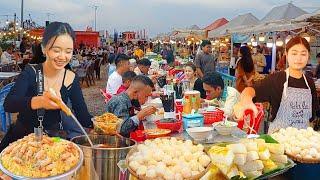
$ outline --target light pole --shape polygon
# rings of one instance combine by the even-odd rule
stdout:
[[[47,17],[47,21],[51,22],[50,21],[50,16],[55,14],[51,13],[46,13]]]
[[[94,27],[95,25],[94,29],[96,32],[96,14],[97,8],[100,6],[94,5],[90,7],[94,8]]]
[[[23,20],[24,22],[23,18],[24,4],[24,0],[21,0],[21,27],[24,28],[24,25]]]

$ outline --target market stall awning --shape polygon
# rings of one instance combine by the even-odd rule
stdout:
[[[174,36],[172,37],[177,38],[187,38],[191,36],[197,37],[201,39],[205,37],[205,31],[203,30],[192,30],[188,29],[190,30],[186,29],[177,29],[173,31],[176,32]]]
[[[288,20],[293,19],[304,14],[307,14],[307,12],[296,6],[291,3],[288,3],[288,4],[280,6],[274,7],[261,21],[263,23],[267,22],[271,22],[281,20]]]
[[[303,21],[312,22],[320,22],[320,9],[316,10],[315,12],[302,15],[294,19],[294,21],[299,22]]]
[[[229,34],[232,29],[241,27],[246,26],[250,26],[255,25],[259,23],[259,21],[255,16],[250,13],[245,14],[241,15],[240,15],[236,17],[230,21],[226,24],[212,31],[209,31],[208,36],[209,38],[220,37]]]
[[[289,31],[299,29],[305,27],[306,27],[311,23],[305,22],[296,23],[294,22],[289,21],[282,20],[284,21],[278,21],[266,23],[259,24],[251,27],[242,27],[231,30],[231,33],[247,34],[252,33],[257,33],[272,32],[276,32]]]
[[[203,29],[203,30],[207,31],[211,31],[220,27],[221,26],[222,26],[228,23],[229,22],[228,20],[224,18],[222,18],[215,20],[215,21]]]

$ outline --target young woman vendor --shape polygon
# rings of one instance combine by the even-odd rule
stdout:
[[[315,85],[312,79],[306,77],[303,73],[303,69],[306,65],[310,56],[310,46],[306,39],[298,36],[291,39],[286,45],[286,52],[288,67],[285,71],[281,71],[270,75],[263,80],[257,83],[252,87],[245,88],[240,97],[240,101],[234,108],[235,115],[239,118],[243,116],[244,110],[249,108],[257,111],[252,101],[259,102],[269,102],[272,108],[271,115],[271,122],[267,133],[272,133],[282,128],[290,127],[303,128],[307,128],[310,122],[314,119],[319,107]]]
[[[40,125],[39,120],[43,119],[42,125],[45,132],[61,130],[61,119],[60,108],[55,102],[62,99],[66,105],[69,98],[70,99],[75,115],[83,126],[88,128],[92,128],[91,116],[89,113],[83,97],[79,82],[78,76],[72,71],[65,69],[65,66],[71,61],[74,46],[75,34],[73,30],[69,24],[60,22],[51,22],[46,28],[43,35],[42,44],[42,49],[45,56],[46,60],[43,64],[39,64],[35,66],[28,65],[19,76],[5,100],[4,105],[5,111],[13,113],[18,112],[18,117],[16,123],[10,126],[9,130],[1,142],[0,147],[1,152],[8,144],[33,132],[35,127],[39,127]],[[49,89],[55,90],[55,94],[50,92]]]

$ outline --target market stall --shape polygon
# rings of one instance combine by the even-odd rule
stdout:
[[[254,25],[258,24],[259,20],[254,16],[250,13],[240,15],[234,18],[227,23],[220,27],[208,32],[208,38],[212,40],[213,48],[214,46],[214,51],[218,57],[218,70],[221,69],[221,72],[229,74],[228,73],[228,71],[231,59],[234,56],[232,55],[233,49],[233,43],[239,43],[237,42],[233,42],[233,40],[231,34],[231,30],[236,28],[243,27],[250,27]]]

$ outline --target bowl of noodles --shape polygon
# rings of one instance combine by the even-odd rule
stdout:
[[[70,179],[80,167],[83,161],[83,153],[79,147],[75,144],[69,141],[55,137],[50,137],[43,135],[42,141],[37,141],[34,134],[32,133],[12,143],[1,152],[0,157],[0,170],[6,174],[14,179],[35,180],[55,180]]]
[[[94,125],[94,129],[95,133],[102,135],[115,135],[119,132],[122,120],[118,118],[118,117],[111,113],[105,113],[99,116],[95,116],[92,120]]]

